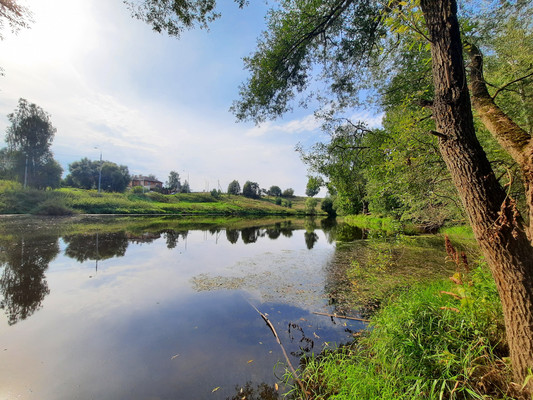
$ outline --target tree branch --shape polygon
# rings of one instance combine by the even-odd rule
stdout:
[[[504,90],[509,86],[520,81],[532,76],[533,76],[533,71],[523,76],[512,81],[497,89],[492,97],[493,101],[499,93]]]

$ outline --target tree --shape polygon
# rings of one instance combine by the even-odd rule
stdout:
[[[66,184],[70,186],[85,189],[92,189],[97,188],[100,163],[96,161],[92,161],[87,158],[84,158],[79,161],[72,162],[69,166],[69,174],[66,178]]]
[[[282,191],[280,187],[278,186],[271,186],[269,190],[267,192],[268,195],[271,196],[279,197],[282,195]]]
[[[250,198],[254,198],[255,199],[260,198],[261,192],[261,190],[258,183],[249,181],[245,181],[247,182],[244,184],[242,192],[243,196]]]
[[[127,187],[131,181],[131,177],[127,166],[119,165],[110,161],[92,161],[87,158],[69,164],[69,175],[64,179],[67,185],[84,189],[94,189],[98,188],[98,183],[101,175],[100,185],[102,190],[114,192],[123,192]]]
[[[241,190],[239,182],[237,180],[233,180],[228,186],[227,192],[230,194],[239,195]]]
[[[305,205],[306,213],[311,214],[316,214],[316,207],[318,203],[318,200],[314,198],[310,197],[306,199]]]
[[[291,101],[308,87],[316,77],[329,83],[329,92],[320,96],[327,100],[326,109],[338,113],[358,104],[360,91],[381,80],[389,81],[394,74],[397,63],[406,61],[397,50],[405,32],[415,32],[416,40],[413,44],[429,48],[432,74],[429,98],[418,97],[419,104],[429,109],[436,128],[430,131],[438,140],[438,147],[481,249],[490,267],[501,298],[514,377],[520,384],[525,381],[529,369],[533,369],[533,247],[528,234],[530,230],[521,217],[515,202],[506,192],[498,180],[477,137],[471,108],[473,104],[485,125],[521,167],[528,215],[533,215],[533,141],[529,133],[514,126],[512,118],[499,107],[495,107],[482,92],[484,77],[482,67],[474,47],[470,46],[472,63],[472,92],[468,89],[456,0],[421,0],[417,2],[383,2],[340,0],[297,1],[287,0],[269,12],[268,30],[259,41],[257,51],[244,61],[252,76],[241,88],[241,96],[232,109],[238,118],[259,121],[280,116],[291,108]],[[179,35],[176,25],[189,28],[197,24],[205,26],[209,20],[216,17],[215,2],[206,0],[166,2],[162,5],[154,0],[146,1],[144,17],[157,30]],[[160,8],[159,13],[150,13],[150,7]],[[533,379],[526,386],[533,391]]]
[[[0,0],[0,40],[4,39],[3,31],[6,23],[8,24],[12,32],[14,33],[18,32],[21,28],[28,28],[32,20],[30,11],[25,7],[20,5],[14,0]]]
[[[168,180],[166,183],[167,188],[172,192],[179,192],[181,188],[181,184],[180,179],[178,172],[174,171],[170,171]]]
[[[321,210],[327,213],[329,217],[333,217],[337,215],[336,211],[334,207],[334,201],[331,196],[326,196],[321,203]]]
[[[50,115],[37,105],[20,98],[17,107],[14,112],[7,116],[11,124],[7,129],[6,141],[12,161],[13,174],[26,184],[39,188],[47,187],[47,183],[53,183],[50,185],[57,188],[56,180],[58,172],[60,177],[62,171],[59,165],[53,158],[50,148],[56,131],[51,122]],[[50,172],[50,177],[45,175]]]
[[[282,193],[282,197],[289,198],[294,197],[294,190],[291,188],[286,188]]]
[[[181,193],[191,193],[191,191],[188,180],[185,180],[182,186],[181,187]]]
[[[101,167],[101,189],[110,192],[124,192],[128,186],[131,180],[131,177],[129,173],[128,167],[123,165],[118,165],[112,162],[104,161]]]
[[[308,182],[306,186],[306,195],[310,197],[313,197],[318,194],[322,185],[324,184],[322,178],[318,177],[310,176],[308,178]]]

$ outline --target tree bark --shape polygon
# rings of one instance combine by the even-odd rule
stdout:
[[[483,59],[481,51],[474,45],[467,45],[470,58],[470,79],[472,104],[477,113],[484,125],[498,142],[511,156],[521,169],[524,184],[529,216],[529,227],[528,234],[531,240],[533,240],[533,232],[531,232],[531,227],[533,219],[533,145],[530,134],[523,129],[510,118],[507,114],[503,112],[490,95],[485,82],[483,72]]]
[[[421,5],[430,36],[435,97],[432,109],[439,137],[439,149],[450,172],[478,242],[489,265],[497,285],[503,308],[508,342],[515,380],[521,384],[527,376],[528,368],[533,368],[533,249],[527,236],[521,219],[512,199],[508,198],[504,190],[498,182],[487,158],[475,134],[473,118],[462,53],[462,46],[456,13],[457,9],[455,0],[422,0]]]

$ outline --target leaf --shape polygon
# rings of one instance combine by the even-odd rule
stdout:
[[[221,388],[219,387],[215,387],[212,391],[212,393],[215,392]]]
[[[248,364],[253,362],[253,360],[250,360],[247,362]]]
[[[175,354],[177,355],[173,355],[171,358],[171,360],[173,360],[179,356],[179,354]]]
[[[277,383],[274,384],[275,391],[278,391],[279,387]]]

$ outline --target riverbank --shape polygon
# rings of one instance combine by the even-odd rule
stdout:
[[[439,278],[431,275],[436,271],[427,271],[424,277],[414,259],[408,273],[399,271],[395,259],[405,253],[406,246],[416,245],[416,240],[431,240],[417,237],[410,245],[400,236],[379,242],[361,259],[361,251],[354,253],[345,273],[348,282],[343,296],[352,298],[352,308],[368,314],[370,319],[369,328],[356,336],[352,342],[335,350],[327,350],[317,355],[303,359],[300,373],[307,395],[303,395],[298,387],[294,388],[290,398],[325,399],[449,399],[530,399],[526,393],[521,392],[521,387],[511,382],[512,375],[508,357],[501,306],[494,281],[485,263],[476,256],[477,250],[469,229],[453,228],[447,230],[451,238],[447,243],[447,253],[442,254],[445,238],[439,235],[442,246],[440,253],[441,263],[450,269],[448,276]]]
[[[68,215],[77,214],[131,214],[206,215],[303,215],[310,214],[325,215],[320,209],[319,203],[313,212],[305,208],[305,197],[294,197],[277,202],[275,197],[268,196],[258,199],[252,199],[241,196],[222,194],[214,196],[210,193],[181,193],[173,195],[164,195],[156,192],[140,193],[127,192],[123,193],[98,193],[94,190],[87,190],[66,188],[45,191],[32,189],[22,189],[20,185],[5,181],[0,181],[0,214]]]

